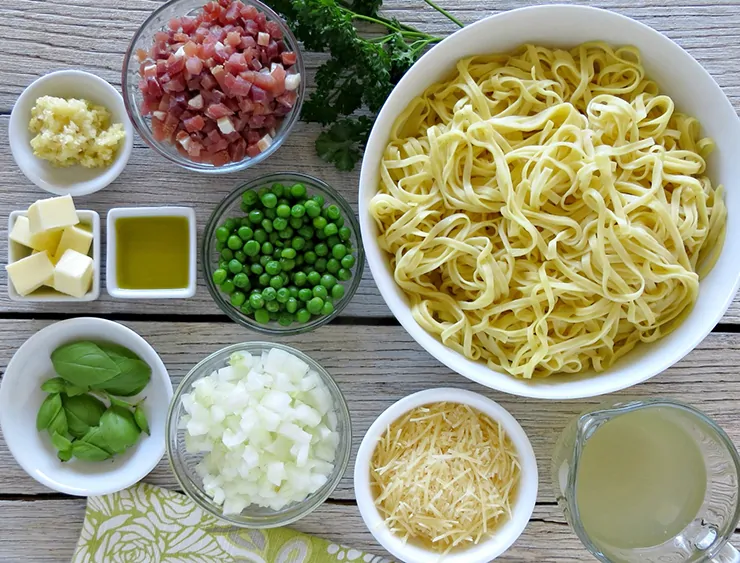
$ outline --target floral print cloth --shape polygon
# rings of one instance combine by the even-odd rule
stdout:
[[[390,560],[285,528],[262,530],[243,529],[228,526],[200,508],[183,494],[144,483],[107,496],[89,497],[82,532],[71,563],[325,563],[346,562],[369,563],[391,563]]]

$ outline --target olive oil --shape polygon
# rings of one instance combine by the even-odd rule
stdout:
[[[651,407],[617,416],[603,424],[585,442],[576,475],[576,502],[585,531],[597,546],[607,555],[614,550],[656,546],[676,536],[697,516],[705,497],[707,479],[705,462],[698,444],[682,423],[681,415],[673,409]]]
[[[187,287],[189,279],[190,255],[188,218],[179,216],[144,216],[118,218],[115,223],[116,237],[116,274],[118,286],[123,289],[177,289]]]

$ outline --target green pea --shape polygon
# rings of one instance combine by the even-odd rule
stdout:
[[[256,294],[251,294],[249,297],[249,303],[252,308],[256,310],[263,308],[265,303],[263,296],[258,293]]]
[[[320,312],[323,315],[328,315],[332,313],[334,311],[334,307],[330,301],[325,301]]]
[[[343,268],[341,268],[337,274],[337,278],[342,281],[348,281],[352,276],[350,270]]]
[[[338,218],[334,220],[334,223],[338,226],[336,227],[341,228],[344,226],[345,222],[345,221],[344,217],[340,216]]]
[[[304,288],[299,290],[299,292],[298,299],[303,302],[308,302],[313,296],[312,292],[309,288]]]
[[[299,204],[295,204],[291,209],[291,216],[295,218],[300,218],[304,216],[306,211],[304,206]]]
[[[325,243],[320,243],[315,246],[314,251],[315,252],[317,256],[322,257],[328,255],[329,252],[328,247]]]
[[[289,297],[285,304],[285,310],[289,313],[294,313],[297,311],[298,307],[298,302],[296,298],[294,297]]]
[[[259,323],[264,324],[268,324],[270,320],[269,312],[262,308],[255,311],[254,316],[255,320]]]
[[[288,225],[288,220],[284,218],[278,217],[273,220],[273,226],[276,231],[281,231],[285,229]]]
[[[291,212],[290,214],[291,209],[289,205],[285,204],[279,204],[276,210],[277,214],[278,217],[283,218],[288,218],[291,216]]]
[[[293,315],[287,312],[282,312],[278,317],[278,323],[282,326],[290,326],[294,320]]]
[[[278,289],[282,288],[284,284],[283,279],[279,276],[275,275],[277,276],[272,276],[270,279],[270,287],[271,287],[277,290]]]
[[[290,297],[297,298],[298,296],[299,288],[294,285],[292,285],[287,288],[289,292]]]
[[[226,270],[219,268],[214,271],[212,275],[213,282],[217,285],[221,285],[227,279],[228,275]]]
[[[271,244],[276,245],[279,241],[280,239],[277,232],[273,231],[274,232],[270,233],[267,239]]]
[[[316,195],[311,198],[311,199],[315,201],[320,207],[323,207],[325,201],[322,195]]]
[[[307,279],[308,283],[312,286],[314,286],[320,283],[321,277],[321,275],[316,270],[312,271],[308,274]]]
[[[284,185],[280,183],[277,182],[272,184],[271,189],[272,193],[274,193],[276,197],[281,198],[279,197],[283,196],[286,191],[286,189]]]
[[[237,232],[239,238],[244,242],[251,240],[254,233],[250,227],[246,226],[240,226]]]
[[[313,288],[312,293],[314,297],[318,297],[324,300],[328,298],[328,292],[327,288],[322,285],[317,285]]]
[[[279,274],[279,275],[283,281],[283,285],[286,285],[290,283],[290,277],[288,273],[284,271]]]
[[[355,262],[355,257],[351,254],[346,254],[341,260],[341,265],[343,268],[350,269],[354,266]]]
[[[266,186],[262,186],[257,192],[260,199],[263,195],[264,195],[270,191],[270,188]]]
[[[272,233],[274,229],[272,221],[268,218],[264,218],[261,222],[261,225],[264,230],[268,233]]]
[[[215,246],[216,251],[220,253],[226,246],[224,242],[216,241]]]
[[[312,314],[318,315],[321,311],[324,304],[324,300],[319,297],[314,297],[306,303],[306,309]]]
[[[340,243],[341,241],[337,235],[333,235],[326,238],[326,244],[331,248]]]
[[[242,202],[248,205],[253,205],[257,202],[259,198],[257,193],[253,190],[246,190],[242,195]]]
[[[282,240],[287,240],[292,238],[294,231],[291,227],[286,227],[286,228],[279,232],[279,238],[284,239]]]
[[[229,263],[229,271],[234,274],[236,274],[242,272],[243,268],[243,264],[236,259],[232,259]]]
[[[332,258],[327,261],[326,266],[326,271],[332,274],[336,275],[340,268],[340,262],[334,258]]]
[[[305,285],[307,281],[307,277],[305,273],[303,272],[296,272],[293,276],[293,282],[296,286],[301,287]]]
[[[334,285],[331,289],[331,294],[332,298],[336,300],[340,299],[344,296],[345,292],[345,289],[343,285],[337,284],[338,285]]]
[[[300,183],[296,183],[290,187],[290,194],[293,198],[297,199],[302,198],[306,196],[306,188],[304,184]]]
[[[310,321],[311,315],[307,309],[305,308],[301,308],[299,309],[298,309],[295,315],[296,316],[296,320],[300,323],[306,323]]]
[[[246,254],[245,254],[241,249],[235,252],[234,253],[234,258],[239,261],[239,262],[244,263],[246,262],[247,258]]]
[[[232,305],[238,308],[244,304],[246,297],[244,293],[240,291],[236,291],[231,294],[231,298],[230,300]]]
[[[236,235],[231,235],[227,241],[227,245],[229,249],[234,250],[242,249],[241,248],[244,243],[240,237]]]
[[[250,282],[246,273],[240,272],[235,275],[232,281],[237,288],[244,289],[249,289]]]
[[[315,218],[319,216],[321,212],[321,207],[316,201],[312,200],[308,200],[305,205],[306,213],[310,218]]]
[[[332,255],[335,259],[340,260],[347,255],[347,250],[345,244],[339,243],[332,247]]]
[[[289,223],[292,229],[297,229],[301,228],[304,224],[303,218],[299,217],[292,217],[289,219]]]
[[[273,220],[277,217],[276,210],[273,208],[267,208],[263,211],[265,218],[272,220]]]
[[[254,240],[256,240],[260,245],[264,243],[264,242],[268,240],[268,234],[265,230],[260,228],[260,229],[255,230],[254,235]]]
[[[265,301],[268,302],[275,301],[277,296],[277,293],[275,288],[271,287],[265,287],[262,291],[262,295]]]
[[[287,301],[290,297],[290,291],[285,287],[281,287],[277,289],[277,298],[276,298],[279,303],[286,303]]]
[[[299,236],[297,236],[292,239],[290,243],[293,250],[296,251],[302,250],[305,246],[305,239]]]
[[[319,229],[321,230],[317,230],[315,234],[315,238],[319,240],[324,241],[328,238],[323,229]]]
[[[220,260],[219,263],[218,267],[221,269],[228,270],[228,261],[224,260]]]
[[[231,294],[235,291],[235,287],[234,283],[230,280],[227,279],[220,287],[223,292],[227,294]]]
[[[217,241],[224,243],[228,238],[230,233],[228,229],[226,227],[222,226],[216,229],[215,234]]]
[[[271,313],[275,313],[279,311],[280,309],[280,304],[276,301],[267,301],[265,305],[265,309]]]
[[[307,240],[309,240],[313,237],[314,233],[314,229],[312,227],[308,226],[303,226],[298,229],[298,234],[302,237]]]
[[[297,254],[295,249],[293,248],[286,248],[282,250],[281,255],[282,258],[293,259],[295,258]]]
[[[250,306],[248,302],[247,302],[240,307],[240,311],[244,314],[248,316],[252,316],[254,313],[254,309]]]
[[[261,201],[265,208],[275,208],[277,205],[278,196],[274,193],[266,193],[261,197]]]
[[[264,270],[262,266],[258,263],[254,264],[251,264],[250,269],[251,273],[252,273],[258,276],[262,274]]]
[[[317,256],[315,252],[313,251],[308,251],[304,253],[303,258],[304,256],[304,261],[308,264],[313,264],[317,261]]]
[[[337,206],[332,204],[333,205],[329,205],[326,209],[326,214],[328,219],[332,220],[332,221],[337,219],[341,216],[341,212]]]
[[[248,213],[251,209],[252,208],[251,206],[246,204],[243,202],[240,203],[240,208],[244,213]]]
[[[268,273],[264,273],[259,276],[258,281],[260,286],[265,287],[269,286],[270,281],[271,277]]]
[[[237,224],[237,220],[233,218],[232,218],[225,220],[224,226],[230,233],[236,228]]]
[[[248,256],[254,257],[258,255],[260,251],[260,243],[256,240],[250,240],[245,243],[243,247],[243,252]]]
[[[327,259],[322,257],[323,258],[318,258],[315,264],[314,265],[314,269],[315,267],[316,271],[322,273],[326,271],[327,263],[328,263]]]
[[[328,223],[324,229],[324,234],[328,237],[334,236],[338,233],[338,229],[335,223]]]
[[[281,271],[281,267],[279,262],[278,261],[270,260],[265,266],[265,270],[268,274],[272,275],[276,275],[277,274]]]
[[[264,243],[263,243],[261,247],[261,250],[263,254],[271,254],[274,252],[274,248],[272,243],[268,241]]]
[[[326,274],[321,277],[320,285],[328,290],[330,290],[337,284],[337,280],[332,274]]]
[[[259,225],[262,221],[264,219],[264,215],[262,211],[258,210],[251,210],[248,215],[250,223],[257,225]]]
[[[319,216],[315,218],[314,218],[312,223],[315,228],[318,229],[324,229],[328,223],[326,219],[323,217]]]
[[[221,251],[221,258],[228,261],[229,260],[233,259],[234,255],[232,250],[230,248],[226,248]]]

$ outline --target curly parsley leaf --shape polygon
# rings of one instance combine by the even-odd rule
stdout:
[[[368,116],[360,116],[355,118],[344,118],[334,123],[325,131],[319,134],[315,144],[318,155],[324,160],[334,164],[339,170],[351,171],[362,156],[373,122]]]

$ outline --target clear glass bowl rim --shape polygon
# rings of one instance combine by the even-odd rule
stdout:
[[[344,197],[324,181],[309,175],[298,172],[279,172],[260,176],[252,180],[241,183],[226,196],[213,211],[206,225],[201,243],[200,256],[202,270],[209,293],[220,309],[236,323],[266,335],[289,335],[305,333],[322,326],[338,316],[354,297],[361,281],[364,270],[365,259],[359,224],[356,215]],[[209,267],[209,255],[215,231],[226,210],[240,197],[242,192],[286,179],[296,182],[301,182],[331,196],[338,204],[356,239],[356,260],[354,273],[345,294],[335,305],[335,309],[331,314],[322,316],[308,323],[285,327],[272,322],[267,325],[262,325],[244,315],[228,302],[213,281]]]
[[[166,446],[169,465],[178,483],[187,496],[203,509],[214,516],[238,527],[258,529],[274,528],[288,525],[308,515],[325,502],[336,488],[346,471],[351,453],[352,433],[351,419],[346,400],[334,378],[314,359],[297,349],[284,344],[261,341],[249,341],[231,345],[214,352],[196,364],[181,381],[176,390],[168,408],[165,432],[166,436]],[[335,403],[338,419],[344,426],[345,432],[340,434],[333,472],[328,481],[316,492],[299,503],[294,503],[271,517],[252,517],[241,515],[224,515],[219,508],[205,495],[198,488],[188,476],[178,470],[180,459],[180,451],[177,445],[178,423],[180,416],[182,395],[191,388],[193,382],[201,377],[209,375],[213,365],[222,364],[233,352],[244,351],[252,353],[264,351],[271,348],[278,348],[299,357],[318,373],[322,381],[327,387]]]
[[[136,103],[129,93],[131,80],[128,71],[131,60],[135,57],[136,45],[140,37],[153,23],[160,14],[175,5],[192,3],[205,4],[207,0],[169,0],[153,11],[139,27],[132,38],[124,55],[121,74],[121,89],[125,107],[130,120],[144,142],[162,156],[168,160],[187,169],[207,174],[223,174],[247,169],[265,160],[279,148],[292,130],[299,117],[305,96],[305,68],[301,49],[297,40],[280,15],[267,5],[259,0],[241,0],[246,4],[254,6],[267,15],[269,21],[275,21],[279,26],[288,45],[296,54],[296,67],[301,76],[296,102],[292,110],[286,115],[278,133],[269,147],[255,157],[246,157],[240,161],[217,167],[211,165],[195,162],[185,158],[176,151],[170,152],[163,148],[164,143],[155,140]]]

